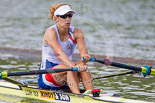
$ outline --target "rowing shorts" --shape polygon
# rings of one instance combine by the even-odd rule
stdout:
[[[52,73],[48,73],[50,74],[39,74],[38,77],[38,84],[40,88],[45,89],[59,90],[60,89],[69,89],[69,87],[65,85],[66,86],[62,86],[58,84],[55,82],[53,76],[52,78]],[[54,66],[59,65],[48,61],[47,59],[45,64],[41,63],[39,70],[40,68],[41,70],[44,69],[53,69]]]

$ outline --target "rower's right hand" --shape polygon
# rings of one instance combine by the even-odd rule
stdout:
[[[79,72],[82,72],[87,70],[88,69],[87,65],[85,65],[81,63],[82,64],[76,64],[75,68],[76,67],[77,67]]]
[[[82,56],[81,62],[82,61],[83,63],[87,63],[90,59],[92,57],[88,54],[85,54],[83,55]]]

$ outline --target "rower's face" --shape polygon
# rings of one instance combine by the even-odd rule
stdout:
[[[73,14],[70,12],[69,12],[64,15],[60,16],[56,18],[56,21],[59,25],[60,26],[66,29],[68,29],[69,28],[71,23],[72,17]]]

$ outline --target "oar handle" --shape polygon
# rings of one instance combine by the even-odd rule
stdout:
[[[93,57],[92,56],[89,60],[89,61],[94,62],[95,62],[96,59]]]
[[[72,67],[73,71],[78,71],[78,67],[73,67],[73,69]]]
[[[94,57],[91,57],[89,61],[94,62],[96,62],[104,64],[108,66],[109,66],[111,62],[110,61],[109,59],[98,60]]]

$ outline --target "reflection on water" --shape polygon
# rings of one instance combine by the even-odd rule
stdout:
[[[154,76],[150,76],[145,78],[138,74],[133,74],[135,75],[116,76],[118,77],[107,78],[103,79],[95,80],[94,81],[95,88],[101,88],[108,92],[113,93],[117,93],[121,95],[122,97],[134,99],[150,101],[154,101],[155,99],[155,81]],[[39,62],[33,61],[25,61],[17,58],[13,58],[10,56],[3,54],[0,59],[0,68],[3,68],[0,70],[9,71],[24,71],[32,69],[38,69],[39,65]],[[93,77],[97,77],[103,75],[108,75],[123,72],[128,70],[112,67],[107,67],[98,63],[93,63],[89,62],[88,65]],[[36,75],[33,75],[29,76],[21,76],[11,77],[19,81],[32,80],[36,81],[37,80],[37,76]],[[18,97],[18,99],[23,101],[23,100],[27,103],[29,102],[29,99],[21,98],[23,97]],[[0,100],[1,102],[4,98],[2,99],[0,94]],[[31,99],[35,102],[36,100]],[[11,97],[13,101],[13,99],[11,96],[10,99]],[[97,65],[99,66],[96,66]]]

